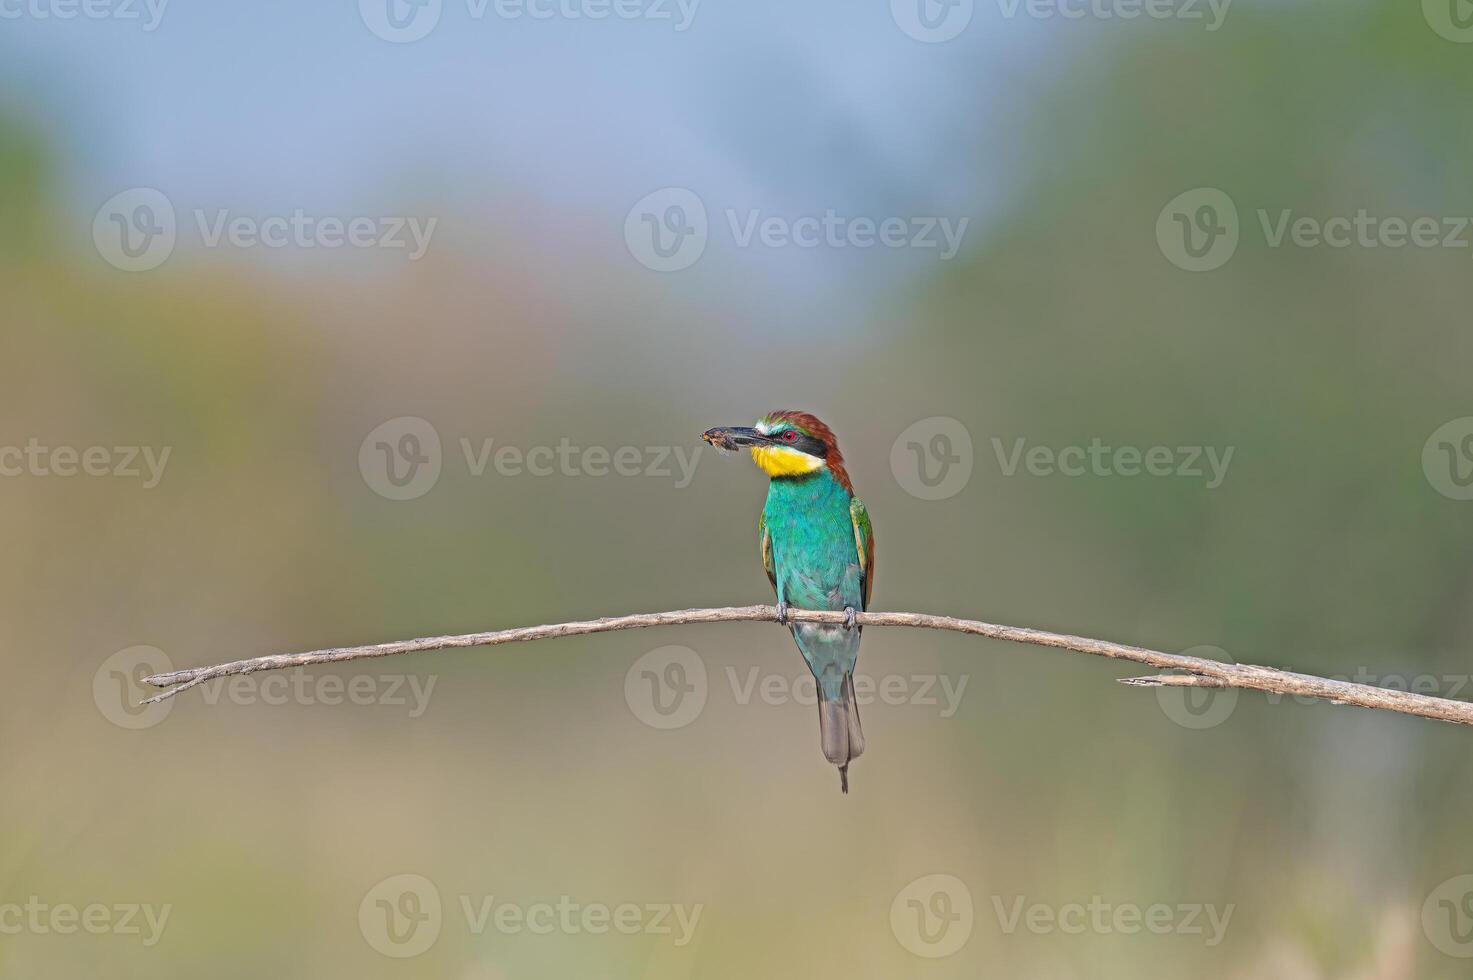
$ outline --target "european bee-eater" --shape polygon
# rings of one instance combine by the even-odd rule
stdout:
[[[832,430],[812,414],[780,410],[767,415],[753,427],[723,427],[706,430],[702,439],[721,449],[749,448],[754,461],[770,478],[769,491],[759,523],[760,552],[764,568],[776,594],[779,620],[787,624],[816,682],[822,750],[827,760],[839,768],[842,791],[848,793],[848,764],[865,750],[853,684],[861,633],[854,615],[867,607],[874,575],[874,535],[865,507],[855,494]],[[788,622],[787,609],[845,611],[845,625]]]

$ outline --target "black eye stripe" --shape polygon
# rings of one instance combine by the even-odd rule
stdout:
[[[778,432],[772,437],[785,448],[794,449],[819,458],[826,458],[827,451],[825,444],[820,440],[808,434],[789,429]],[[790,436],[797,436],[793,441],[789,441]]]

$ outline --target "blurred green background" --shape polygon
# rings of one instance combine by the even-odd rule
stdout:
[[[860,669],[903,693],[863,708],[869,747],[844,798],[818,750],[815,712],[788,688],[804,669],[787,636],[768,624],[681,627],[372,661],[312,673],[281,698],[255,678],[138,713],[140,661],[188,666],[253,655],[662,609],[768,601],[754,535],[765,482],[746,459],[698,455],[693,476],[512,475],[471,470],[460,443],[695,452],[701,430],[794,406],[833,425],[878,532],[876,608],[949,613],[1177,650],[1212,645],[1237,660],[1473,697],[1473,503],[1444,494],[1423,449],[1443,424],[1472,415],[1469,248],[1270,246],[1257,214],[1473,216],[1473,47],[1432,30],[1437,4],[1238,2],[1215,31],[1185,20],[1041,19],[978,3],[966,34],[935,46],[907,37],[883,5],[701,10],[688,34],[624,24],[548,23],[515,70],[524,106],[488,89],[484,111],[434,109],[445,91],[473,91],[476,44],[448,30],[403,48],[372,38],[351,7],[302,15],[331,25],[306,60],[282,20],[179,8],[147,39],[113,24],[6,20],[0,126],[0,447],[170,447],[162,479],[21,472],[0,479],[6,701],[0,719],[0,977],[953,977],[1435,980],[1468,976],[1473,940],[1472,732],[1428,721],[1243,693],[1233,704],[1118,688],[1125,665],[956,636],[877,628],[866,633]],[[424,258],[258,254],[182,241],[192,208],[437,216],[440,228]],[[971,217],[960,255],[736,249],[724,210],[818,215],[831,206],[852,214]],[[1085,446],[1233,447],[1226,479],[1008,472],[996,446]],[[90,235],[101,202],[128,186],[162,186],[180,208],[181,246],[159,269],[128,274],[104,262]],[[690,270],[657,274],[637,262],[621,233],[634,201],[659,186],[691,186],[706,199],[712,245]],[[691,935],[475,927],[464,906],[557,904],[564,895],[580,907],[672,903],[701,910]],[[279,139],[257,101],[292,88],[309,62],[294,120],[358,132],[346,170],[295,130],[280,151],[306,154],[301,172],[234,152],[214,173],[186,152],[248,119],[261,146]],[[1175,196],[1205,186],[1227,193],[1241,218],[1237,251],[1216,270],[1185,272],[1157,245],[1157,218]],[[388,500],[359,451],[379,425],[424,418],[442,440],[439,480],[412,500]],[[704,707],[687,725],[657,729],[639,707],[639,658],[672,644],[705,666]],[[908,492],[902,431],[953,418],[969,437],[971,478],[944,500]],[[1060,913],[1095,902],[1173,909],[1169,932],[1006,926],[1017,901]],[[629,123],[703,139],[600,154],[603,116],[575,66],[593,48]],[[387,152],[372,120],[419,107],[439,126],[497,134],[467,162],[433,139],[423,153]],[[382,882],[407,873],[430,882],[441,905],[432,944],[412,958],[383,954],[385,914],[430,914]],[[932,874],[964,885],[972,918],[932,924],[965,944],[937,959],[906,888]],[[103,935],[26,918],[35,905],[109,908]],[[159,79],[151,100],[109,97],[93,58]],[[1191,905],[1232,910],[1221,939],[1182,920]],[[169,910],[162,931],[118,919],[127,904]],[[527,146],[561,140],[562,165],[539,168]],[[376,190],[342,203],[330,188],[365,178]],[[743,698],[752,670],[780,696]],[[867,55],[850,76],[825,70],[855,50]],[[690,71],[639,61],[669,47]],[[895,93],[879,122],[854,105]],[[677,92],[675,117],[640,96]],[[188,112],[215,118],[219,131],[194,132]]]

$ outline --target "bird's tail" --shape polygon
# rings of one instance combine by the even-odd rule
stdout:
[[[863,753],[865,745],[854,690],[852,672],[846,672],[836,692],[826,692],[822,683],[818,684],[821,746],[827,760],[839,768],[842,792],[848,793],[848,764]]]

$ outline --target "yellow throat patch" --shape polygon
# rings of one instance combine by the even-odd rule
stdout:
[[[824,466],[824,461],[805,453],[779,446],[760,446],[751,448],[752,460],[770,477],[785,477],[802,475],[816,471]]]

